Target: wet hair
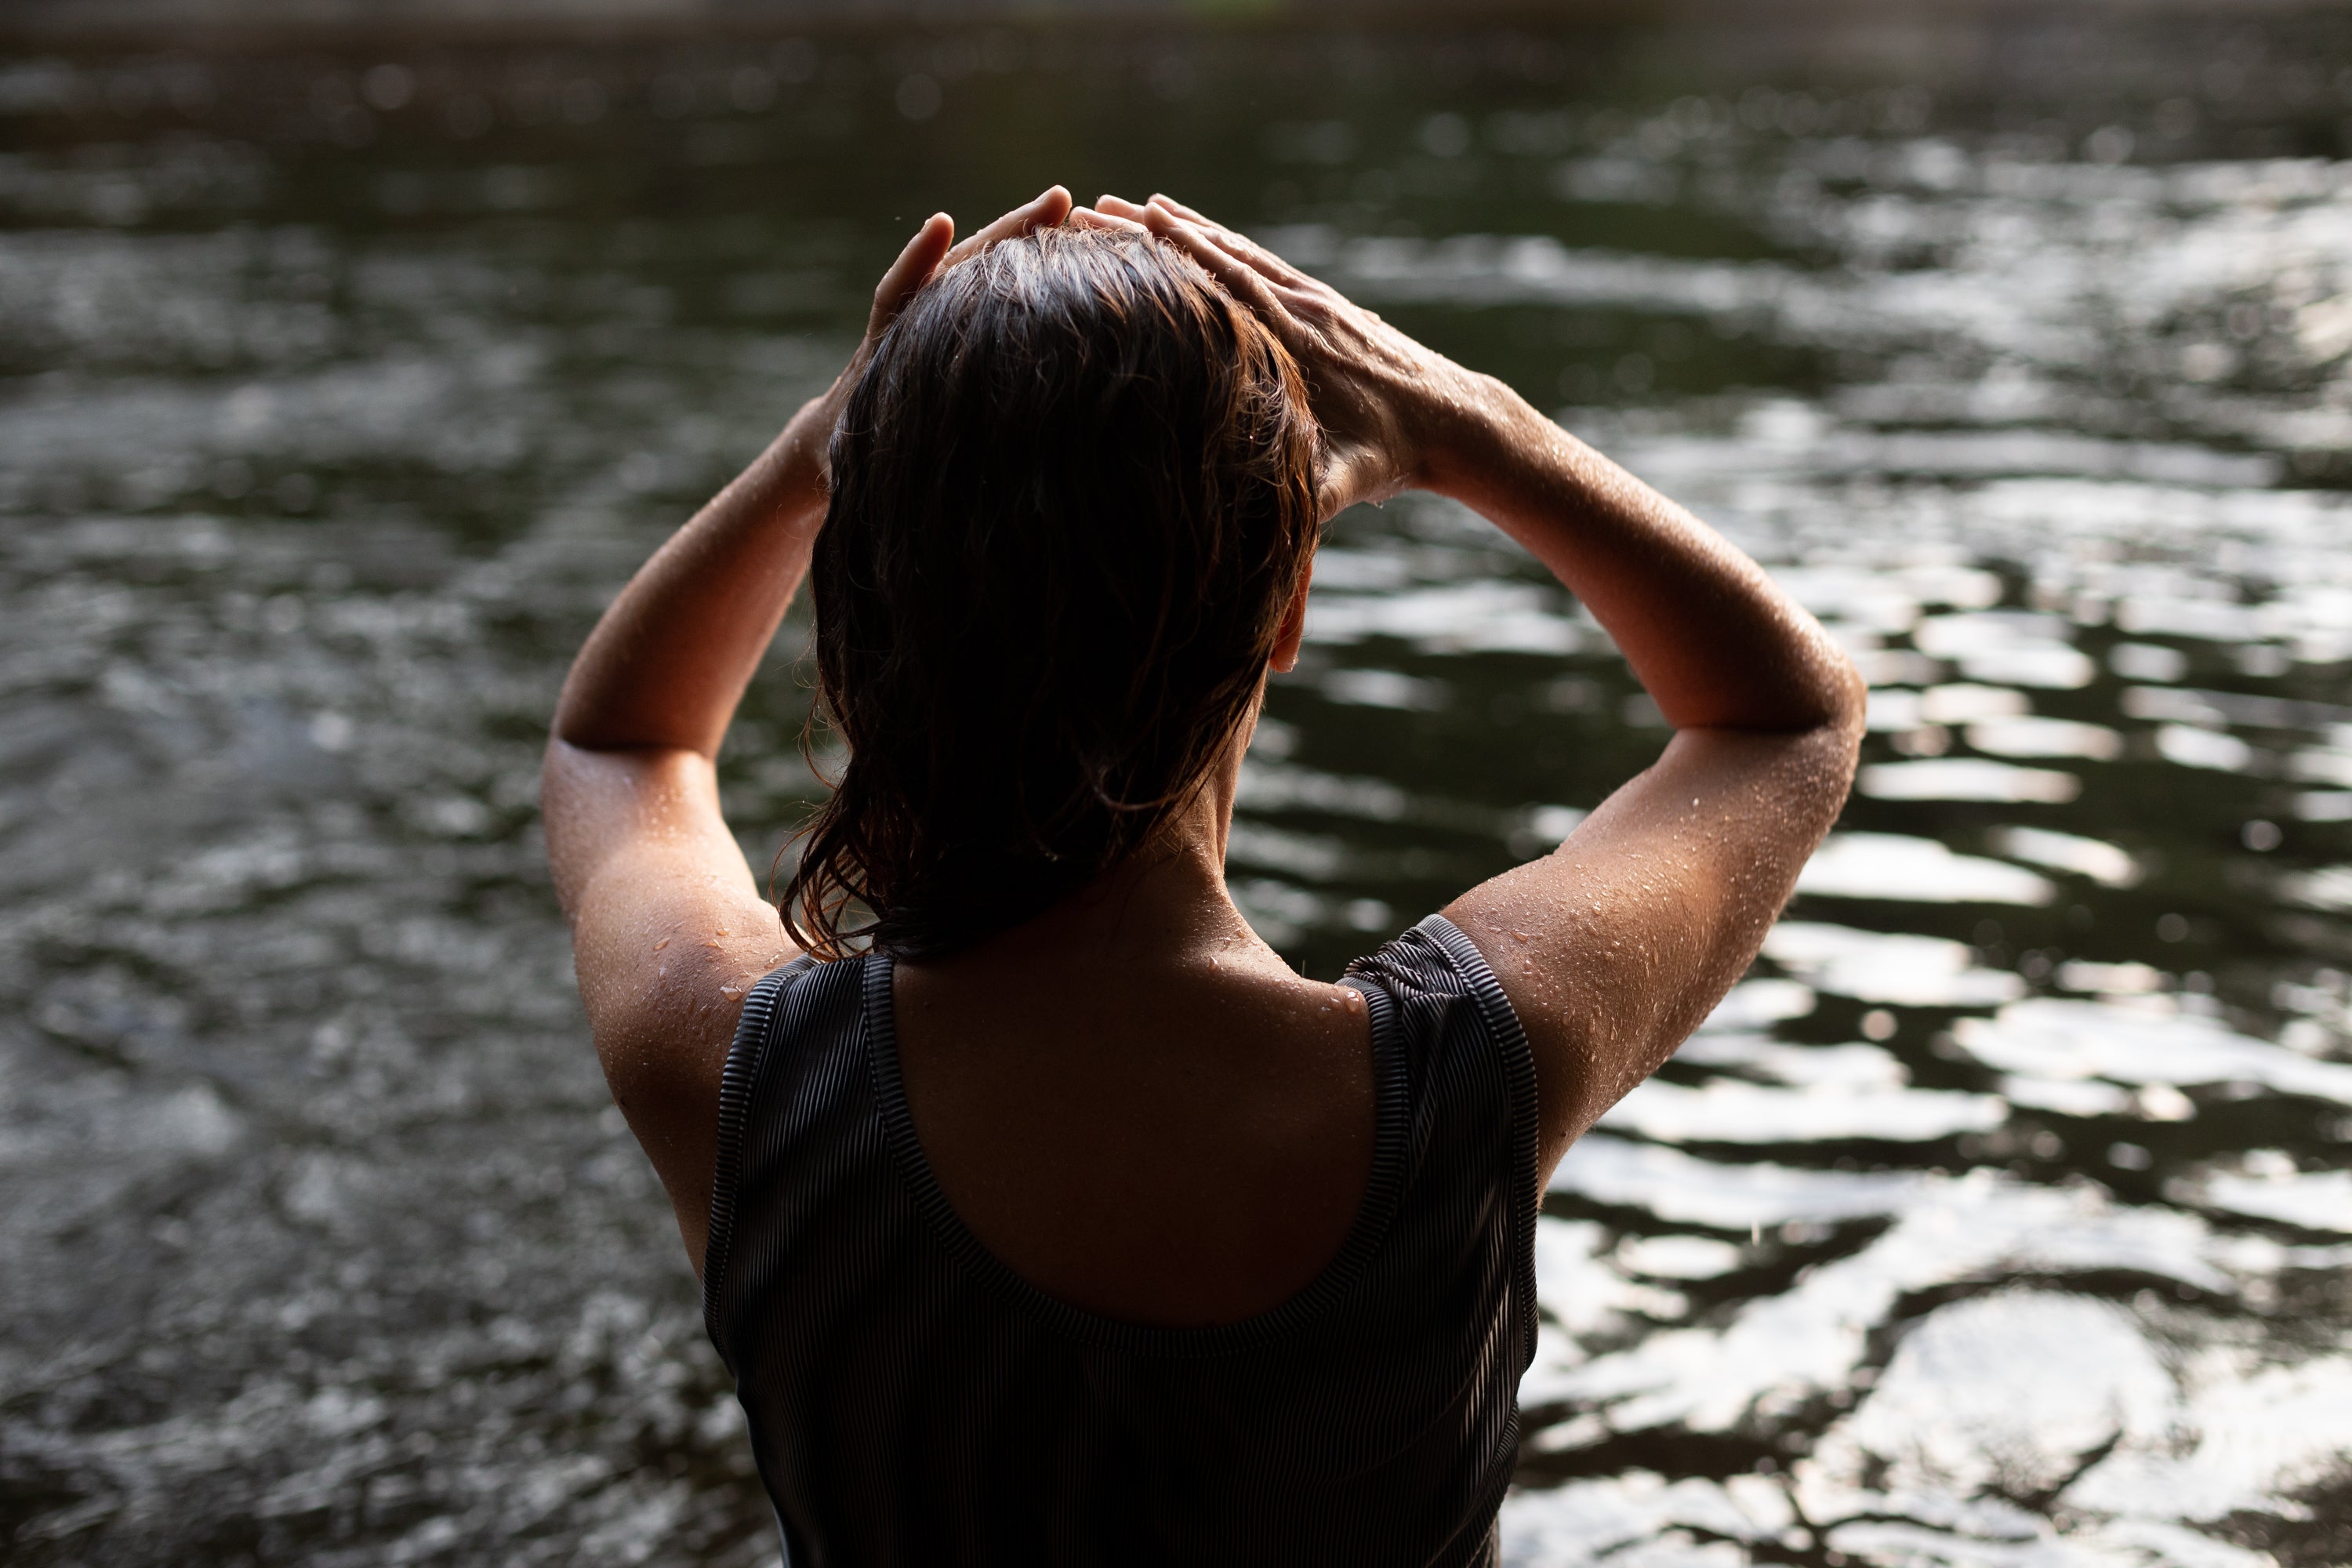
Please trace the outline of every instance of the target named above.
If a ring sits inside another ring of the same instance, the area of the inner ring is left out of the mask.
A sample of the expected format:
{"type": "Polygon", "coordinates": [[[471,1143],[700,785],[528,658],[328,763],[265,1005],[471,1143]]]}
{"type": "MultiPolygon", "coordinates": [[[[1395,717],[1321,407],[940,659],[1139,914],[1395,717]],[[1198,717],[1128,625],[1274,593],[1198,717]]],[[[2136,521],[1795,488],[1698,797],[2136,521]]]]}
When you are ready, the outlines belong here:
{"type": "Polygon", "coordinates": [[[1150,236],[1055,228],[995,245],[934,277],[890,325],[850,395],[829,448],[833,489],[812,563],[818,698],[810,726],[830,725],[847,747],[833,793],[802,833],[799,864],[779,899],[788,931],[813,953],[841,957],[860,939],[908,957],[950,952],[1024,921],[1153,844],[1204,783],[1249,712],[1316,542],[1315,431],[1297,365],[1261,323],[1178,249],[1150,236]]]}

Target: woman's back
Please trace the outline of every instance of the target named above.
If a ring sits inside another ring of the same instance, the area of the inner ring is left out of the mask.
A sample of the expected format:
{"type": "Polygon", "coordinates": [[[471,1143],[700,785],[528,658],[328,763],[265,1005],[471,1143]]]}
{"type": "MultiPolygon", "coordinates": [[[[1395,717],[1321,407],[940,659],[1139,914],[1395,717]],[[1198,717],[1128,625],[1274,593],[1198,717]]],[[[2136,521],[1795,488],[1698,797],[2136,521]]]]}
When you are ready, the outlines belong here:
{"type": "Polygon", "coordinates": [[[1247,932],[1197,919],[1201,902],[1174,866],[1086,895],[951,957],[895,966],[895,1040],[913,1125],[933,1173],[959,1215],[992,1253],[1051,1296],[1109,1317],[1173,1326],[1231,1322],[1270,1308],[1299,1289],[1335,1256],[1360,1207],[1373,1145],[1375,1102],[1370,1023],[1360,991],[1302,979],[1247,932]]]}
{"type": "MultiPolygon", "coordinates": [[[[754,990],[727,1068],[706,1280],[706,1317],[737,1382],[794,1563],[1488,1563],[1491,1520],[1517,1453],[1516,1384],[1534,1349],[1533,1228],[1539,1195],[1534,1068],[1515,1018],[1477,949],[1436,916],[1351,969],[1349,984],[1366,1119],[1345,1224],[1303,1279],[1245,1315],[1172,1327],[1154,1287],[1204,1301],[1184,1268],[1265,1288],[1269,1257],[1296,1271],[1300,1254],[1222,1240],[1209,1217],[1224,1212],[1245,1231],[1286,1194],[1258,1185],[1286,1163],[1252,1154],[1282,1135],[1233,1135],[1231,1119],[1182,1086],[1131,1159],[1120,1160],[1114,1134],[1048,1140],[1101,1151],[1100,1158],[1024,1159],[1017,1095],[982,1094],[1013,1109],[1015,1123],[975,1142],[961,1199],[950,1196],[909,1096],[899,999],[910,976],[884,955],[787,967],[754,990]],[[1016,1239],[1055,1236],[1049,1216],[1076,1208],[1095,1247],[1053,1239],[1024,1268],[974,1232],[970,1199],[989,1197],[1016,1239]],[[1105,1300],[1093,1310],[1040,1276],[1054,1268],[1105,1300]],[[1124,1217],[1105,1199],[1123,1191],[1146,1197],[1124,1217]],[[1137,1183],[1132,1166],[1173,1165],[1137,1183]],[[1113,1311],[1126,1293],[1147,1313],[1113,1311]]],[[[1140,1127],[1118,1091],[1067,1107],[1140,1127]]],[[[1259,1043],[1278,1053],[1321,1030],[1263,1029],[1259,1043]]],[[[1230,1064],[1230,1052],[1175,1047],[1206,1072],[1230,1064]]],[[[1343,1186],[1312,1157],[1286,1160],[1333,1194],[1343,1186]]],[[[1254,1112],[1275,1112],[1279,1089],[1238,1096],[1254,1112]]],[[[1196,993],[1207,1017],[1231,1007],[1213,984],[1196,993]]]]}
{"type": "Polygon", "coordinates": [[[1860,685],[1837,647],[1743,555],[1492,382],[1464,372],[1245,242],[1171,205],[1075,216],[1058,188],[952,253],[945,219],[928,222],[879,287],[868,338],[842,380],[646,566],[603,619],[568,681],[545,773],[550,851],[607,1082],[667,1185],[797,1563],[1478,1563],[1516,1455],[1516,1384],[1534,1348],[1533,1225],[1545,1179],[1571,1140],[1664,1059],[1745,969],[1844,795],[1861,722],[1860,685]],[[1298,661],[1317,530],[1334,511],[1412,483],[1482,511],[1548,564],[1612,634],[1677,733],[1555,851],[1481,883],[1328,986],[1295,975],[1234,909],[1223,875],[1232,814],[1268,676],[1298,661]],[[804,571],[814,583],[820,710],[845,752],[776,908],[763,900],[719,809],[715,761],[729,721],[804,571]]]}

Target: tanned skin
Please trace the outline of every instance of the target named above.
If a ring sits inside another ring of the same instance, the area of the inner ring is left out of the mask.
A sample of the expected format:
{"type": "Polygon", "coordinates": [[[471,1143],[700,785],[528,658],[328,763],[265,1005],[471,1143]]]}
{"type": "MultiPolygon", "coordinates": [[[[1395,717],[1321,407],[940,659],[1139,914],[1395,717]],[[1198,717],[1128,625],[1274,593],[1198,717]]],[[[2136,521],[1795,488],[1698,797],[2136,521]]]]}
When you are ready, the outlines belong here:
{"type": "MultiPolygon", "coordinates": [[[[730,721],[805,572],[826,497],[824,444],[880,332],[926,279],[975,247],[1054,224],[1144,228],[1185,251],[1279,336],[1305,370],[1324,442],[1318,480],[1322,514],[1417,487],[1470,505],[1540,560],[1602,622],[1676,732],[1656,763],[1614,793],[1554,851],[1465,892],[1444,910],[1488,958],[1526,1028],[1537,1064],[1542,1168],[1666,1058],[1745,970],[1846,795],[1863,724],[1863,684],[1822,628],[1720,535],[1552,424],[1499,382],[1454,364],[1234,232],[1165,197],[1076,208],[1058,185],[957,246],[944,214],[927,220],[878,285],[866,336],[835,387],[800,410],[769,449],[657,552],[605,613],[566,680],[544,766],[548,847],[596,1047],[614,1094],[667,1187],[698,1272],[708,1230],[720,1071],[747,988],[794,952],[719,813],[714,762],[730,721]]],[[[1368,1012],[1355,990],[1301,978],[1251,929],[1227,895],[1223,854],[1255,708],[1199,795],[1156,846],[1045,913],[948,958],[898,963],[894,992],[902,1069],[919,1138],[944,1192],[973,1233],[1015,1271],[1058,1298],[1114,1318],[1181,1327],[1236,1321],[1274,1307],[1310,1281],[1338,1251],[1360,1208],[1371,1157],[1374,1110],[1368,1012]]],[[[1297,660],[1307,590],[1301,585],[1270,668],[1297,660]]]]}

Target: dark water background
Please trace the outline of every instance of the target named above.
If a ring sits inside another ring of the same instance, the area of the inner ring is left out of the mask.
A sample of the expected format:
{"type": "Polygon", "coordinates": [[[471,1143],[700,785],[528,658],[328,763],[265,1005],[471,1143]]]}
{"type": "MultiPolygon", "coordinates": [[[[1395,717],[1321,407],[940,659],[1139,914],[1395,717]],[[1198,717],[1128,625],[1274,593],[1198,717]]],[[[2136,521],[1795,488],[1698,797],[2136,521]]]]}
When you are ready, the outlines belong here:
{"type": "MultiPolygon", "coordinates": [[[[1523,1564],[2319,1565],[2352,1563],[2352,26],[2328,16],[1439,33],[981,31],[310,54],[0,58],[0,1552],[12,1563],[746,1563],[773,1559],[766,1510],[661,1197],[596,1079],[539,853],[536,753],[566,659],[626,572],[832,374],[878,268],[933,207],[976,221],[1045,184],[1175,193],[1251,228],[1448,351],[1498,374],[1753,549],[1850,643],[1877,688],[1861,790],[1751,983],[1565,1164],[1541,1232],[1547,1322],[1506,1554],[1523,1564]]],[[[1597,629],[1508,546],[1463,512],[1409,500],[1341,519],[1321,560],[1308,658],[1276,692],[1234,840],[1235,886],[1271,936],[1318,974],[1553,839],[1663,738],[1597,629]]],[[[795,620],[727,756],[728,807],[761,866],[807,801],[795,620]]]]}

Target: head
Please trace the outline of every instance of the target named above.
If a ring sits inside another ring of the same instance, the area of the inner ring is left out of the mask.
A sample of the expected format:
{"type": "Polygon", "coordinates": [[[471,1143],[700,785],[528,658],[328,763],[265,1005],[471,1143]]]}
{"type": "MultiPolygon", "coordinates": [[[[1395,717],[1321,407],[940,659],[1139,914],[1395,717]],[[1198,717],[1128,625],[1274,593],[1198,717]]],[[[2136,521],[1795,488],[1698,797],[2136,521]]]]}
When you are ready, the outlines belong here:
{"type": "Polygon", "coordinates": [[[848,753],[835,789],[803,834],[800,862],[781,899],[789,928],[814,952],[836,955],[867,910],[876,943],[906,955],[950,952],[1022,921],[1119,866],[1166,849],[1172,829],[1244,742],[1316,547],[1315,431],[1297,366],[1255,318],[1175,248],[1145,235],[1056,228],[994,245],[930,279],[889,327],[851,395],[831,446],[832,496],[813,561],[820,721],[835,729],[848,753]]]}

